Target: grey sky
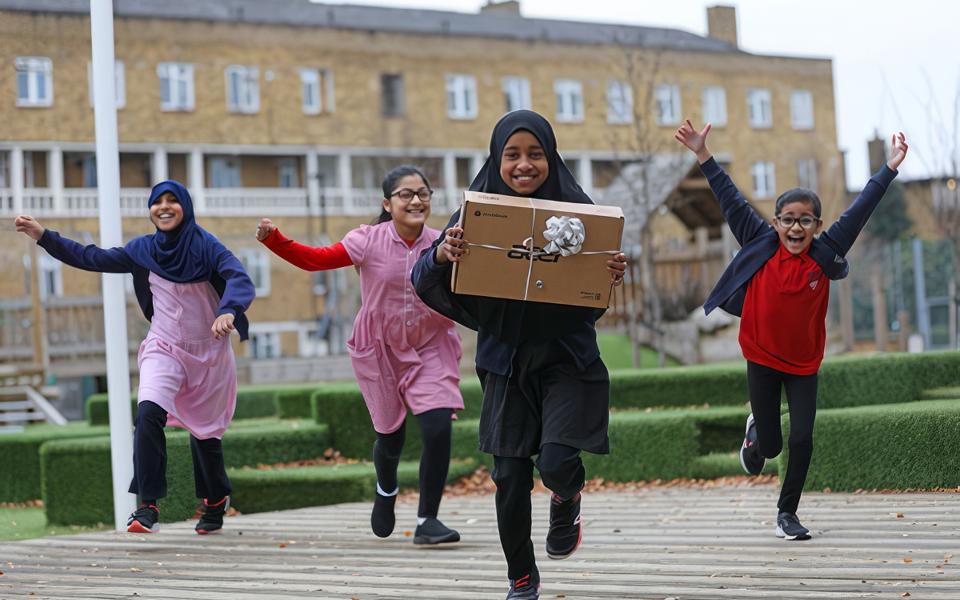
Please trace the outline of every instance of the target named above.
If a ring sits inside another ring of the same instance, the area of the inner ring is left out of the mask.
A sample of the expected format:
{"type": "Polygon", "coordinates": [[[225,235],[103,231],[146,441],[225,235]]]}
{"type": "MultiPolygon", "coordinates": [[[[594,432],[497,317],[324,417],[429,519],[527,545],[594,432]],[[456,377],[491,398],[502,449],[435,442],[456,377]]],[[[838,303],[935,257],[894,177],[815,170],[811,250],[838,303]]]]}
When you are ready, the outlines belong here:
{"type": "MultiPolygon", "coordinates": [[[[960,79],[960,3],[956,0],[875,0],[868,2],[844,0],[589,0],[520,0],[523,16],[664,26],[706,34],[706,6],[719,3],[738,6],[740,44],[745,50],[760,53],[828,57],[834,60],[835,88],[839,147],[847,152],[848,185],[859,188],[869,175],[865,145],[876,129],[886,138],[899,127],[906,132],[912,150],[902,170],[909,179],[947,171],[947,154],[957,151],[957,104],[960,79]]],[[[477,12],[485,0],[342,0],[347,3],[477,12]]]]}

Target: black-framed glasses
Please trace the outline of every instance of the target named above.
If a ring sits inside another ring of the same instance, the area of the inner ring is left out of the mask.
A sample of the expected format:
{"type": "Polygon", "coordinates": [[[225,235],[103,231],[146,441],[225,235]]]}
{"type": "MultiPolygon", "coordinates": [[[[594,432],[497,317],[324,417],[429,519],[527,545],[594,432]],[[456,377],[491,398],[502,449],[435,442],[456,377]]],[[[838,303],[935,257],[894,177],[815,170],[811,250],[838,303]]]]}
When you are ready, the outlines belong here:
{"type": "Polygon", "coordinates": [[[795,217],[792,215],[779,215],[775,217],[782,227],[789,229],[798,222],[802,229],[809,229],[821,221],[820,219],[810,215],[803,215],[799,217],[795,217]]]}
{"type": "Polygon", "coordinates": [[[423,202],[429,202],[434,191],[425,187],[415,191],[407,188],[403,188],[392,193],[391,197],[397,196],[398,197],[405,202],[409,202],[416,196],[423,202]]]}

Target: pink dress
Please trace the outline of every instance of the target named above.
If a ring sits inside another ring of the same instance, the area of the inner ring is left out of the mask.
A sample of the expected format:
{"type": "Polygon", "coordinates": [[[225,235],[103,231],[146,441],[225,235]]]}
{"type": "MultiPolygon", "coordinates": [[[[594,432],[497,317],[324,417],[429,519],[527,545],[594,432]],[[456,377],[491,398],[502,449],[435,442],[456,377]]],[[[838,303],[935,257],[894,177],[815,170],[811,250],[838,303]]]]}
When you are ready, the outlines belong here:
{"type": "Polygon", "coordinates": [[[216,291],[209,282],[173,283],[151,272],[148,278],[153,296],[154,313],[149,331],[139,350],[138,359],[140,374],[138,402],[149,401],[156,403],[168,413],[168,425],[184,427],[197,439],[221,438],[231,422],[235,407],[237,382],[234,354],[228,336],[216,340],[210,329],[217,316],[219,301],[216,291]]]}
{"type": "Polygon", "coordinates": [[[362,306],[355,319],[352,337],[347,343],[355,373],[375,429],[378,433],[392,433],[404,423],[407,407],[415,415],[438,408],[463,409],[463,402],[459,387],[459,364],[462,354],[460,340],[453,322],[430,309],[416,295],[411,282],[411,271],[421,252],[429,247],[440,232],[425,226],[412,247],[408,247],[391,221],[373,226],[365,225],[349,232],[341,241],[360,273],[362,306]]]}

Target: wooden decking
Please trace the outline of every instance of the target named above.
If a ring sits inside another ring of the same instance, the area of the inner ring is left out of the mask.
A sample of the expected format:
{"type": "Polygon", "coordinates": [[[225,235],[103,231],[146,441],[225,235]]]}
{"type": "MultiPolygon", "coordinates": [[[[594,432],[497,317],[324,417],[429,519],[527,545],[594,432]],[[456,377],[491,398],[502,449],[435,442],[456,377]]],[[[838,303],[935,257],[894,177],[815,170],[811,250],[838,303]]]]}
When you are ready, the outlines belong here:
{"type": "MultiPolygon", "coordinates": [[[[627,492],[594,493],[584,498],[585,545],[572,559],[559,562],[546,560],[542,550],[548,497],[534,495],[534,534],[543,581],[542,599],[813,599],[896,598],[959,600],[960,592],[960,494],[807,494],[800,513],[816,537],[807,542],[784,542],[773,537],[776,489],[765,486],[704,489],[664,488],[627,492]]],[[[191,523],[164,524],[161,532],[150,537],[112,532],[0,543],[0,598],[110,598],[217,599],[288,598],[462,600],[499,599],[506,593],[505,568],[498,542],[492,496],[446,498],[441,517],[464,536],[461,543],[441,548],[414,548],[409,536],[415,523],[415,504],[409,501],[399,504],[397,533],[383,541],[370,534],[368,504],[351,504],[229,518],[223,535],[202,537],[193,534],[191,523]]]]}

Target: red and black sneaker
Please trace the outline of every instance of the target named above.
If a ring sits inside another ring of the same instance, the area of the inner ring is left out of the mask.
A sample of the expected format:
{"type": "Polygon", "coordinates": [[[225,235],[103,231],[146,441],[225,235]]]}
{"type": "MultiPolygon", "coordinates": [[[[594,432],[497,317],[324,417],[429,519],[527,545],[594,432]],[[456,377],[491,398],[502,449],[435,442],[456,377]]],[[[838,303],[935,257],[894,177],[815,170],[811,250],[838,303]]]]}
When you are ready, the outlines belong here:
{"type": "Polygon", "coordinates": [[[540,587],[539,574],[535,572],[515,579],[510,579],[510,587],[505,600],[539,600],[540,596],[540,587]]]}
{"type": "Polygon", "coordinates": [[[579,491],[575,496],[567,500],[563,500],[555,493],[551,495],[549,530],[546,537],[546,551],[549,558],[559,560],[569,558],[582,544],[581,495],[579,491]]]}
{"type": "Polygon", "coordinates": [[[199,534],[204,535],[214,533],[222,529],[223,523],[223,518],[229,507],[229,496],[225,496],[218,501],[212,503],[207,499],[203,499],[202,504],[202,511],[198,522],[194,530],[199,534]]]}
{"type": "Polygon", "coordinates": [[[142,504],[139,508],[132,513],[127,522],[127,531],[131,533],[142,533],[147,534],[159,532],[159,509],[153,504],[142,504]]]}

